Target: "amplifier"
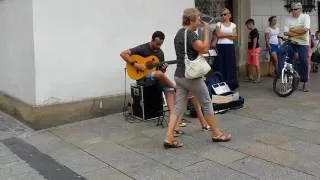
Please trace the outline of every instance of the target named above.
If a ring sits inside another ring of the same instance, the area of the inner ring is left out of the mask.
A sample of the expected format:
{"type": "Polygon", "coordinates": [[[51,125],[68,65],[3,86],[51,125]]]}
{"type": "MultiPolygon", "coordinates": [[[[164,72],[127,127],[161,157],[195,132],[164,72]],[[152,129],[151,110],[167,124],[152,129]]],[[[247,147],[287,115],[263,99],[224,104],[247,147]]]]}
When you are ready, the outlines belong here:
{"type": "Polygon", "coordinates": [[[132,84],[131,87],[132,108],[132,112],[133,116],[137,118],[142,120],[146,120],[156,118],[163,116],[163,102],[162,89],[156,84],[145,86],[134,84],[132,84]]]}

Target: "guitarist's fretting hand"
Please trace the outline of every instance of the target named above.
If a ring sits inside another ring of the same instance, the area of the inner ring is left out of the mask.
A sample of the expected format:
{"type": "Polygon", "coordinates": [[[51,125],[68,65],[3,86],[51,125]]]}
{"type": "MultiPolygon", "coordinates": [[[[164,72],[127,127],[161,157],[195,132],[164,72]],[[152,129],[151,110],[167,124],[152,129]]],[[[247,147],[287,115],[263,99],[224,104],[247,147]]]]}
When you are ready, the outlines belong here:
{"type": "Polygon", "coordinates": [[[166,63],[162,65],[161,70],[164,74],[165,73],[168,66],[168,64],[166,63]]]}
{"type": "Polygon", "coordinates": [[[140,71],[144,71],[146,68],[146,66],[142,64],[135,63],[134,66],[136,69],[140,71]]]}

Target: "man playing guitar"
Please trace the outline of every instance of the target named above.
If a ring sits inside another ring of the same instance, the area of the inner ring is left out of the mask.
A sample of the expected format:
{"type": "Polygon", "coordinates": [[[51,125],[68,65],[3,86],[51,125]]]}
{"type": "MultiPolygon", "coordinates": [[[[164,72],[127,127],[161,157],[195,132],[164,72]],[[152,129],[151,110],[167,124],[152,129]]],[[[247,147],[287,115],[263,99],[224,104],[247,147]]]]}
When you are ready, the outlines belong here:
{"type": "MultiPolygon", "coordinates": [[[[130,49],[123,51],[120,55],[125,62],[134,66],[137,70],[142,71],[146,70],[146,65],[144,64],[139,64],[135,62],[131,56],[134,55],[139,55],[143,57],[147,57],[153,55],[154,55],[159,58],[159,61],[162,62],[164,61],[164,54],[162,50],[161,49],[161,45],[162,45],[165,38],[165,37],[164,33],[160,31],[155,31],[152,36],[152,40],[150,42],[142,44],[130,49]]],[[[163,90],[165,94],[166,99],[169,112],[172,110],[174,103],[174,95],[175,87],[176,87],[175,83],[170,80],[165,74],[168,64],[165,63],[159,68],[155,71],[149,74],[145,77],[137,81],[139,82],[148,82],[155,81],[163,90]]]]}

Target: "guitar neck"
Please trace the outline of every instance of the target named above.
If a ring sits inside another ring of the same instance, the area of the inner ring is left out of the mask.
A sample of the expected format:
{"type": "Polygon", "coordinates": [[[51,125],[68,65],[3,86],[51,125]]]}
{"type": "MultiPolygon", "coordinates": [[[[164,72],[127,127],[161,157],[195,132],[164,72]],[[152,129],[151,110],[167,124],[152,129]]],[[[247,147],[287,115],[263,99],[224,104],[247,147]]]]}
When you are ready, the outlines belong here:
{"type": "Polygon", "coordinates": [[[155,63],[147,63],[147,67],[151,68],[156,67],[162,66],[164,64],[175,64],[179,61],[175,60],[170,60],[172,61],[167,61],[155,63]]]}
{"type": "Polygon", "coordinates": [[[177,62],[177,60],[170,60],[172,61],[168,61],[160,62],[159,64],[160,66],[164,64],[176,64],[177,62]]]}

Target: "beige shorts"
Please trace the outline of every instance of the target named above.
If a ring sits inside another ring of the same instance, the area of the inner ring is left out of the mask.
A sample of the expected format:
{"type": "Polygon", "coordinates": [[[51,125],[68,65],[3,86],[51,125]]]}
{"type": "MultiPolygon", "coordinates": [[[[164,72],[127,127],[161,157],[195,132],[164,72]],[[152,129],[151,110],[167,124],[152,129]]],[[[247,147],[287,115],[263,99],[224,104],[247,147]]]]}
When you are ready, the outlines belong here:
{"type": "Polygon", "coordinates": [[[214,114],[213,107],[209,93],[206,85],[203,79],[204,78],[193,79],[189,79],[177,77],[175,77],[176,85],[176,96],[175,101],[176,101],[174,110],[174,114],[179,116],[183,115],[186,109],[188,101],[188,98],[192,97],[193,95],[197,97],[199,100],[202,108],[205,115],[208,114],[214,114]]]}

